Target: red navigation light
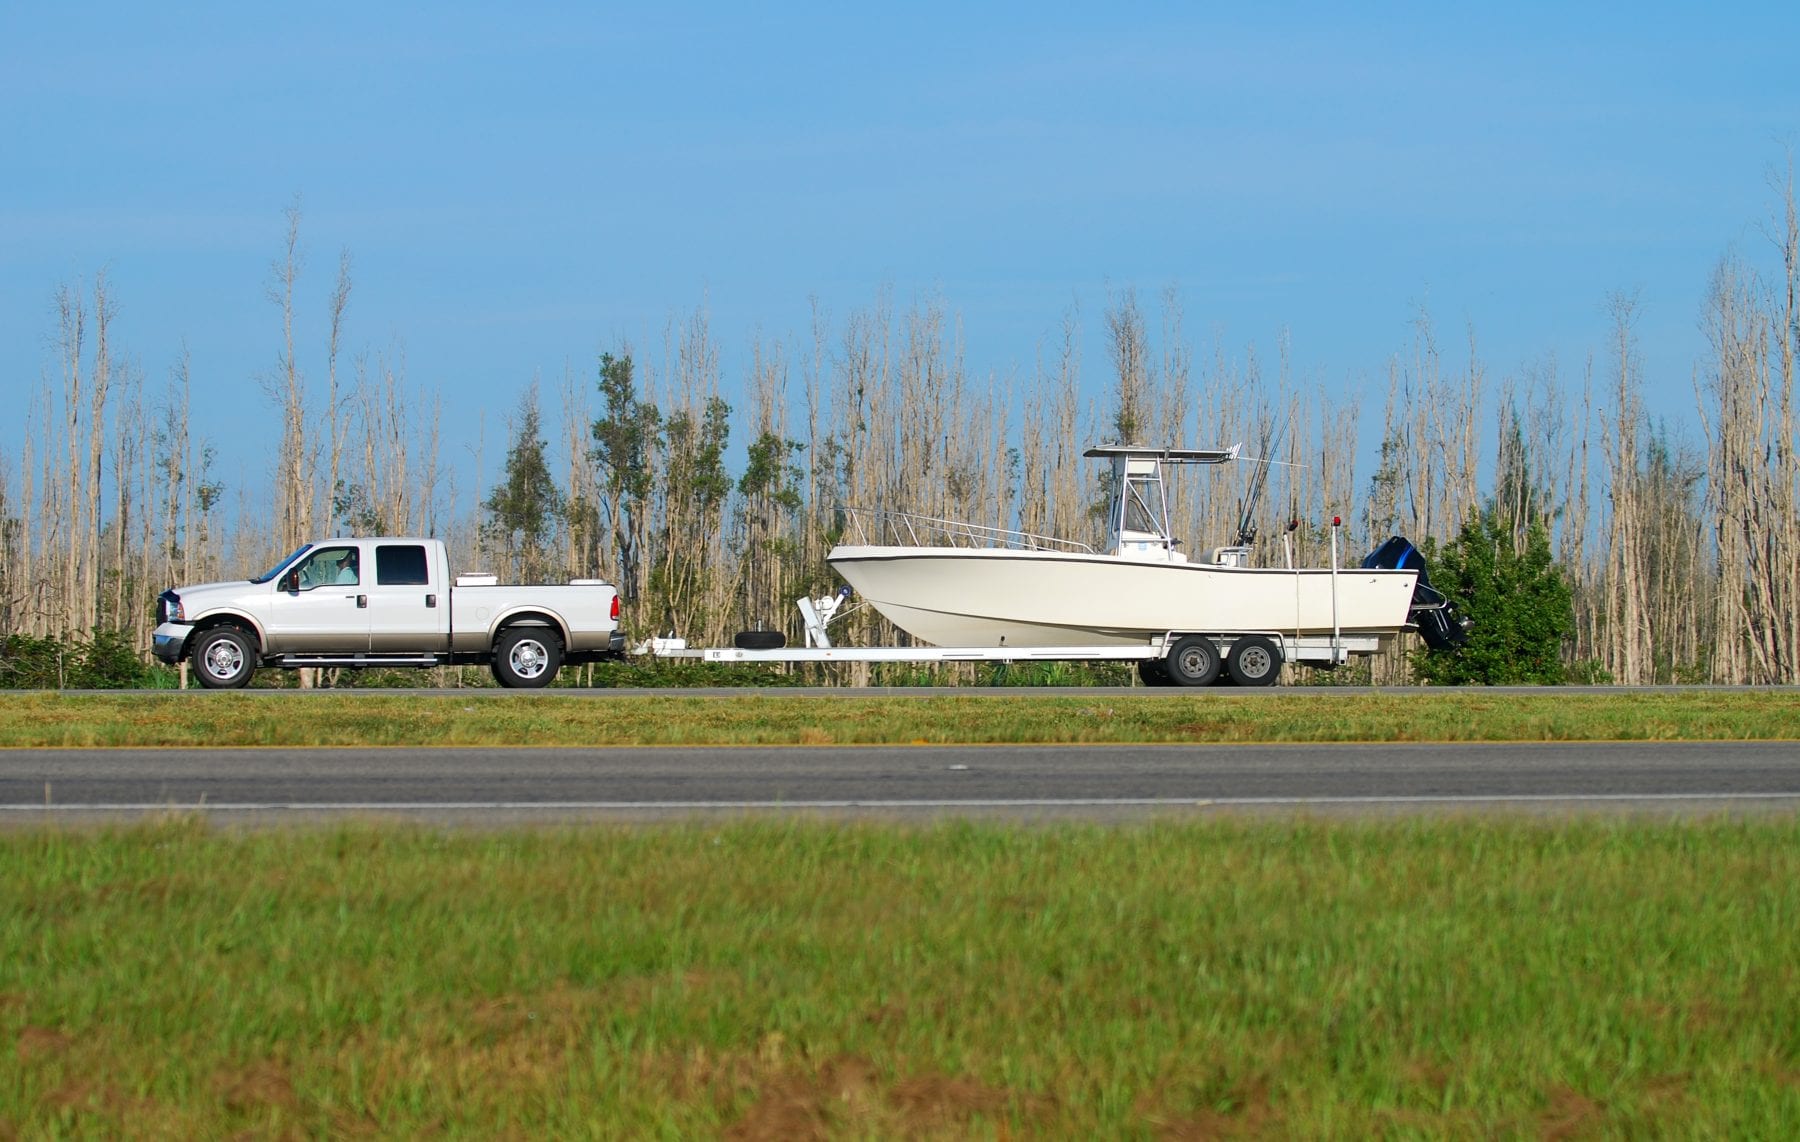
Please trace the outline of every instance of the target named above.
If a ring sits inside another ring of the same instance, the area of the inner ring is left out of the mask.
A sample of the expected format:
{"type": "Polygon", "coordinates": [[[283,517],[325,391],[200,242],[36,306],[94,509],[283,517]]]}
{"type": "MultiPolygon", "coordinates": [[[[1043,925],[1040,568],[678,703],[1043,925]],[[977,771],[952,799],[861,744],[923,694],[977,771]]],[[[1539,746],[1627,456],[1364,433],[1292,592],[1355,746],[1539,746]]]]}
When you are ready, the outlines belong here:
{"type": "Polygon", "coordinates": [[[1332,519],[1332,526],[1337,527],[1341,525],[1341,518],[1335,515],[1332,519]]]}

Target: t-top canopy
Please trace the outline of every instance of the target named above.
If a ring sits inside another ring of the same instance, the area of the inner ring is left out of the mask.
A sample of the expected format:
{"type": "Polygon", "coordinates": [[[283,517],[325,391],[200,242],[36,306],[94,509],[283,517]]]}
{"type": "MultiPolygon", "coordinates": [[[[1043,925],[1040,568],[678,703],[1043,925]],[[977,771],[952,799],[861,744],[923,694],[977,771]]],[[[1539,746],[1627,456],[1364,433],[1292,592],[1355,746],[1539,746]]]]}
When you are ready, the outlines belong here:
{"type": "Polygon", "coordinates": [[[1090,458],[1124,457],[1130,459],[1153,459],[1165,463],[1206,463],[1213,464],[1236,460],[1242,447],[1241,442],[1226,449],[1200,449],[1162,448],[1138,445],[1107,444],[1090,447],[1083,455],[1090,458]]]}

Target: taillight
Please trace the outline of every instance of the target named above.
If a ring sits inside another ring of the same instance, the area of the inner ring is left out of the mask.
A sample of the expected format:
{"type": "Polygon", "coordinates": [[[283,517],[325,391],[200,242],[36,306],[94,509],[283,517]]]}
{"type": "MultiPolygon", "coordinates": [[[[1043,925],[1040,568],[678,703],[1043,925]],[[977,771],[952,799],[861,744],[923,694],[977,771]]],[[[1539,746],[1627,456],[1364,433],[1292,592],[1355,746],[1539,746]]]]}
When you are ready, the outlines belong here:
{"type": "Polygon", "coordinates": [[[620,600],[616,591],[610,607],[610,618],[616,622],[620,616],[620,600]]]}

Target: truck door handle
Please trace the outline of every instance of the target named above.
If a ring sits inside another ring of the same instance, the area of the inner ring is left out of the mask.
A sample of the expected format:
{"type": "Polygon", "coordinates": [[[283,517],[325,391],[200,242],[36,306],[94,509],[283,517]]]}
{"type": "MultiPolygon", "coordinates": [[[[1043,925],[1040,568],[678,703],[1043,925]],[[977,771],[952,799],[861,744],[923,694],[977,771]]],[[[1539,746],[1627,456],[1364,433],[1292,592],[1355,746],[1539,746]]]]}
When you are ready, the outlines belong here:
{"type": "Polygon", "coordinates": [[[437,605],[437,596],[434,594],[428,594],[425,598],[425,604],[427,608],[435,608],[437,605]]]}
{"type": "Polygon", "coordinates": [[[357,608],[366,608],[368,604],[366,595],[360,594],[356,596],[357,608]]]}

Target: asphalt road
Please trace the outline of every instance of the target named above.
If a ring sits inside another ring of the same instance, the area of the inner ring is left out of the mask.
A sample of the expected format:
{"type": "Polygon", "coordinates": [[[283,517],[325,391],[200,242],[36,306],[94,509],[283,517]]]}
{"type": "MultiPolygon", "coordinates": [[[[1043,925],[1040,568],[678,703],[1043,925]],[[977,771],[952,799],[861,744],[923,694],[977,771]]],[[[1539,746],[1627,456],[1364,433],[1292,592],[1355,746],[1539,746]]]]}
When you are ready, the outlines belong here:
{"type": "Polygon", "coordinates": [[[770,812],[894,816],[968,815],[1109,820],[1153,815],[1209,813],[1645,812],[1680,815],[1800,809],[1800,742],[1724,743],[1567,743],[1394,745],[1062,746],[511,749],[469,748],[68,749],[0,751],[0,824],[140,816],[177,809],[260,823],[343,816],[403,816],[485,823],[579,819],[642,819],[770,812]]]}

